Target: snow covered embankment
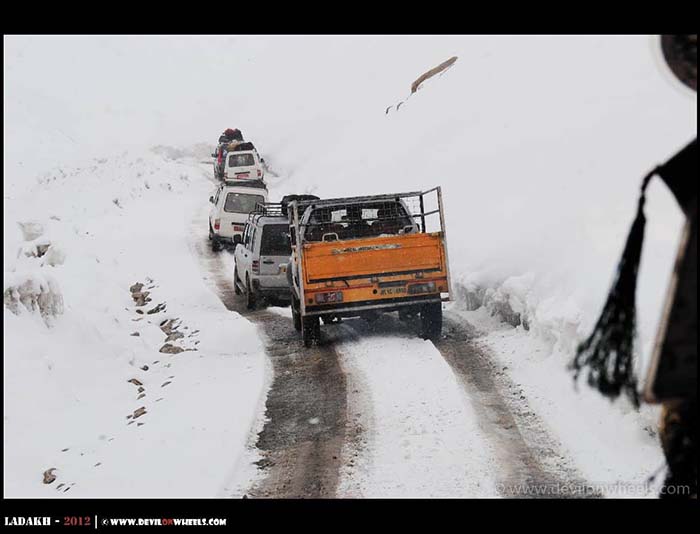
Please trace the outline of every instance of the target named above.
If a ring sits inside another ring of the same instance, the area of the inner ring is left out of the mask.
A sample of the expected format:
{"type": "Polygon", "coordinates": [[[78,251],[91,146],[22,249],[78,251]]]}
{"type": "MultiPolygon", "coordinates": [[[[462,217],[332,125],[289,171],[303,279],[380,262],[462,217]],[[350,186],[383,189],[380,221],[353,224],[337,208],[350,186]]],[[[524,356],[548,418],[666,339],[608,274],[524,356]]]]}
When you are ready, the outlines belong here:
{"type": "Polygon", "coordinates": [[[57,168],[34,179],[30,176],[6,176],[4,274],[5,329],[4,496],[11,497],[212,497],[225,493],[232,480],[239,481],[254,473],[245,452],[251,426],[264,398],[265,355],[252,326],[237,314],[229,313],[204,283],[189,250],[190,221],[210,194],[209,168],[198,163],[203,154],[162,147],[140,154],[123,153],[73,168],[57,168]],[[143,283],[144,299],[132,298],[129,289],[136,282],[143,283]]]}
{"type": "Polygon", "coordinates": [[[624,397],[613,404],[583,383],[575,389],[571,373],[567,368],[580,332],[579,323],[573,315],[568,321],[555,313],[551,322],[533,320],[518,298],[517,290],[512,294],[507,291],[508,287],[523,288],[515,282],[529,281],[531,277],[522,277],[496,288],[474,288],[467,290],[462,284],[455,284],[459,300],[449,307],[482,332],[474,344],[491,354],[508,374],[546,426],[548,432],[558,440],[567,457],[572,458],[576,466],[598,492],[609,497],[655,497],[658,493],[657,484],[650,484],[647,479],[664,461],[657,432],[659,410],[657,406],[643,405],[638,411],[624,397]]]}

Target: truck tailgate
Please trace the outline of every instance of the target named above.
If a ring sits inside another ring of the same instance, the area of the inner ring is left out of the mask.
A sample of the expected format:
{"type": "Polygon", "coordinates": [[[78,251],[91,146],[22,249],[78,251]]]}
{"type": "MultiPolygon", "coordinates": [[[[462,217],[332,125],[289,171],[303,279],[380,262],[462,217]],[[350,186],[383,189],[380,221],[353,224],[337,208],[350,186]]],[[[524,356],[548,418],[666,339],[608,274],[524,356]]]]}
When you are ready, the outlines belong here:
{"type": "Polygon", "coordinates": [[[399,274],[420,271],[433,272],[445,270],[442,237],[442,233],[418,233],[416,234],[396,235],[330,242],[308,243],[304,245],[304,270],[306,283],[317,283],[332,280],[353,279],[377,275],[399,274]]]}

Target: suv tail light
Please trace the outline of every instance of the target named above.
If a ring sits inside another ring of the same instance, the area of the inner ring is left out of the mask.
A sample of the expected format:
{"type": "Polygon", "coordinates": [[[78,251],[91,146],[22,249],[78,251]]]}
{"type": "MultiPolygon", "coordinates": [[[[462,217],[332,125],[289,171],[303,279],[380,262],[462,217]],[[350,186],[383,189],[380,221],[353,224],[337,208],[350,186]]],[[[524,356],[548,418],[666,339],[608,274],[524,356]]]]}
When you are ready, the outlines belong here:
{"type": "Polygon", "coordinates": [[[261,177],[262,173],[261,170],[258,169],[257,172],[257,176],[260,177],[261,177]]]}
{"type": "Polygon", "coordinates": [[[214,230],[219,230],[220,228],[220,219],[215,219],[214,222],[214,230]]]}
{"type": "Polygon", "coordinates": [[[252,263],[252,272],[255,274],[260,274],[260,264],[259,260],[253,260],[252,263]]]}

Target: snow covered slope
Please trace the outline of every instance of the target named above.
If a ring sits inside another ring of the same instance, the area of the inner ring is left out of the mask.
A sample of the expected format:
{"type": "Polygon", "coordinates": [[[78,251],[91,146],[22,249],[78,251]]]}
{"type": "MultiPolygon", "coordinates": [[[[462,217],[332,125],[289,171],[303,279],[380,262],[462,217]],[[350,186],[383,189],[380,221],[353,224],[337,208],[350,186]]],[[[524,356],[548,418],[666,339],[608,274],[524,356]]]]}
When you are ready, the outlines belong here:
{"type": "Polygon", "coordinates": [[[44,497],[59,495],[87,497],[209,497],[225,491],[233,476],[245,476],[244,450],[266,394],[265,357],[253,327],[239,315],[229,313],[205,284],[190,250],[191,218],[211,191],[210,168],[201,166],[193,156],[170,160],[171,152],[162,150],[112,154],[79,167],[56,166],[32,182],[15,186],[5,204],[4,278],[6,299],[15,291],[32,293],[23,284],[27,281],[50,286],[63,308],[52,307],[43,315],[17,302],[16,313],[4,309],[4,422],[5,496],[44,497]],[[138,281],[148,293],[142,307],[133,298],[129,288],[138,281]],[[42,472],[54,468],[55,483],[42,485],[42,472]],[[44,245],[46,252],[37,258],[37,247],[44,245]],[[32,222],[33,235],[25,230],[32,222]]]}
{"type": "MultiPolygon", "coordinates": [[[[61,153],[61,164],[80,156],[104,157],[105,151],[162,144],[187,146],[213,140],[224,127],[238,127],[261,148],[271,166],[290,178],[288,188],[333,196],[444,186],[454,275],[466,284],[500,288],[531,324],[554,335],[562,323],[571,323],[573,337],[585,335],[598,312],[634,210],[639,179],[653,165],[664,160],[693,137],[697,129],[696,97],[669,82],[653,48],[659,44],[649,36],[321,36],[149,37],[6,37],[5,88],[6,168],[26,180],[61,153]],[[451,70],[427,82],[398,109],[385,114],[386,107],[405,99],[416,77],[454,54],[459,58],[451,70]],[[506,283],[509,278],[527,276],[527,284],[506,283]]],[[[671,264],[681,215],[667,189],[654,182],[649,195],[647,243],[641,269],[639,298],[642,345],[648,351],[671,264]]]]}

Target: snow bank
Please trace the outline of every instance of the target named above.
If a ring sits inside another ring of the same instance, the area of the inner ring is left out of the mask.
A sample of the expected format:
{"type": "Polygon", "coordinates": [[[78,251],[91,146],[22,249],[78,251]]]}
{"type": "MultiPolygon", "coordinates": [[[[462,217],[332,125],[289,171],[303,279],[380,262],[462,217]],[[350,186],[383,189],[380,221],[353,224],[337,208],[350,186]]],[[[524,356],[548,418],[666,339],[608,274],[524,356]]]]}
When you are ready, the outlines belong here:
{"type": "Polygon", "coordinates": [[[5,497],[210,497],[229,494],[230,485],[251,475],[246,450],[265,390],[265,355],[254,328],[243,318],[228,311],[203,281],[198,263],[189,250],[192,238],[206,240],[205,225],[192,237],[192,225],[211,191],[210,168],[199,163],[200,148],[161,148],[154,150],[105,152],[103,156],[43,170],[28,180],[13,180],[5,202],[4,311],[5,393],[4,421],[5,497]],[[150,300],[138,307],[128,289],[140,280],[150,300]],[[42,485],[42,472],[55,467],[56,481],[42,485]],[[164,332],[163,324],[176,324],[176,331],[164,332]],[[50,314],[50,330],[41,321],[50,314]],[[179,446],[186,434],[188,447],[179,446]]]}
{"type": "Polygon", "coordinates": [[[587,481],[609,497],[654,497],[658,495],[658,487],[646,481],[651,474],[665,463],[657,434],[660,407],[644,405],[638,411],[624,398],[615,404],[615,409],[611,409],[611,402],[585,386],[574,390],[572,377],[566,370],[568,355],[562,348],[555,348],[541,337],[532,335],[521,326],[513,328],[490,314],[484,306],[475,311],[458,312],[468,321],[485,333],[475,342],[492,354],[507,370],[515,384],[521,389],[529,404],[546,426],[549,434],[557,438],[566,457],[575,459],[576,465],[587,481]]]}
{"type": "Polygon", "coordinates": [[[38,311],[48,324],[52,318],[63,313],[63,298],[59,287],[54,278],[41,272],[10,275],[4,278],[4,306],[17,316],[22,312],[21,303],[25,310],[31,312],[38,311]]]}

